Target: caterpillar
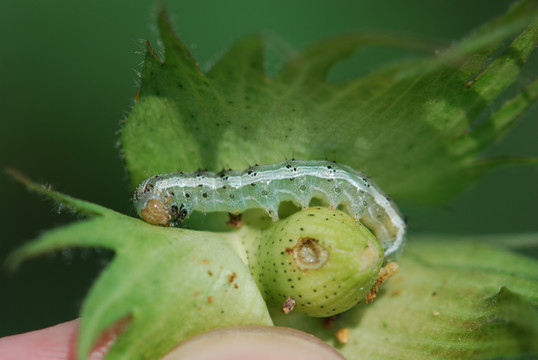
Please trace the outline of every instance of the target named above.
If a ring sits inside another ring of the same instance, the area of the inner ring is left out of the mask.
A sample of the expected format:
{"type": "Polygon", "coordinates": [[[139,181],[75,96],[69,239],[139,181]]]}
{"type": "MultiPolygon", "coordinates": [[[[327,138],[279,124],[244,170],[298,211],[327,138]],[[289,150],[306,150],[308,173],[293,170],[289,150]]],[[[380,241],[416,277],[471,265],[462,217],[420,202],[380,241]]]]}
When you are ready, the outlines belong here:
{"type": "Polygon", "coordinates": [[[335,209],[339,207],[364,224],[373,232],[382,246],[386,257],[397,256],[405,240],[406,225],[395,203],[386,195],[365,175],[346,165],[328,161],[314,161],[290,160],[271,165],[255,166],[243,171],[229,170],[217,173],[202,171],[187,173],[180,172],[153,176],[145,180],[136,188],[134,202],[138,215],[148,223],[166,226],[176,226],[187,218],[192,211],[210,212],[219,211],[237,213],[254,208],[263,208],[274,221],[278,220],[278,207],[281,202],[290,201],[307,209],[313,197],[335,209]]]}

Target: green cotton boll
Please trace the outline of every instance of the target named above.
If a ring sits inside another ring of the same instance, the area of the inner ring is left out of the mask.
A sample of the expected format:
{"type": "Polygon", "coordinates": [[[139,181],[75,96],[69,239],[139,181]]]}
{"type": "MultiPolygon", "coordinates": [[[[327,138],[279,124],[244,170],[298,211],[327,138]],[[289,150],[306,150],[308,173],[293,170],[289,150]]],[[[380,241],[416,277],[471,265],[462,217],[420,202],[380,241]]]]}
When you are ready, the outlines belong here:
{"type": "Polygon", "coordinates": [[[257,256],[252,256],[251,271],[267,302],[284,305],[290,297],[295,301],[294,310],[310,316],[321,317],[331,316],[346,311],[358,303],[370,290],[375,282],[384,259],[382,247],[368,228],[343,211],[320,207],[314,207],[296,213],[284,220],[275,223],[266,231],[260,240],[257,256]]]}

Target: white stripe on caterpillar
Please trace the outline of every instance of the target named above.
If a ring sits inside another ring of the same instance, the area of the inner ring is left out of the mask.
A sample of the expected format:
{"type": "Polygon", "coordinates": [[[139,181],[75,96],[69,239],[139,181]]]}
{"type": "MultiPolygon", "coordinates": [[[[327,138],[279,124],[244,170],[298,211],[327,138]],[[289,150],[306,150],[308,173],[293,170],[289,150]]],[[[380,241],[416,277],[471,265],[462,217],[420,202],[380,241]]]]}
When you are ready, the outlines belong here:
{"type": "Polygon", "coordinates": [[[405,241],[405,223],[395,203],[363,174],[348,166],[328,161],[313,161],[291,160],[272,165],[255,166],[243,171],[228,170],[217,173],[202,171],[191,173],[173,173],[154,176],[142,182],[136,189],[134,201],[137,212],[146,221],[152,224],[174,226],[188,217],[193,210],[204,212],[220,211],[234,213],[254,208],[264,208],[273,220],[278,220],[278,206],[283,201],[290,201],[307,209],[312,198],[320,199],[333,208],[340,207],[368,227],[374,234],[383,247],[386,257],[394,257],[398,255],[405,241]]]}

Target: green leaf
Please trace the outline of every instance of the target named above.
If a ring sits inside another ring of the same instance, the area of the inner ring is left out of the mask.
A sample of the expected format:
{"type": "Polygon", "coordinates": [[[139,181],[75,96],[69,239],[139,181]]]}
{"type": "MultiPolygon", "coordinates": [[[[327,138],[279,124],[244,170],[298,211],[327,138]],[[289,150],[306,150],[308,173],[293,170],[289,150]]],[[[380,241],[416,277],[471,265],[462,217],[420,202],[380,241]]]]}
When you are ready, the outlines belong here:
{"type": "Polygon", "coordinates": [[[159,58],[148,44],[139,97],[121,133],[122,146],[133,187],[150,175],[203,168],[216,171],[226,168],[243,169],[250,165],[276,163],[288,158],[311,160],[328,159],[347,164],[369,175],[388,193],[397,200],[427,203],[443,201],[461,190],[487,169],[506,163],[538,163],[537,159],[481,159],[480,153],[505,133],[522,113],[538,99],[537,82],[516,86],[521,69],[538,41],[538,4],[534,1],[521,1],[504,15],[479,28],[472,34],[451,46],[441,49],[435,41],[392,34],[355,33],[334,37],[315,44],[287,61],[272,79],[264,73],[264,38],[252,37],[239,42],[206,74],[201,72],[183,44],[174,34],[164,11],[159,14],[159,27],[165,50],[165,60],[159,58]],[[402,47],[421,51],[423,56],[382,67],[361,77],[342,82],[328,82],[327,77],[334,65],[357,50],[371,44],[402,47]]]}
{"type": "MultiPolygon", "coordinates": [[[[372,304],[363,304],[343,314],[330,329],[325,328],[320,320],[296,315],[286,317],[273,313],[275,325],[295,327],[314,334],[337,348],[349,359],[469,359],[526,355],[538,355],[538,261],[487,245],[488,237],[472,238],[423,236],[411,242],[400,262],[400,272],[380,288],[380,292],[372,304]],[[350,341],[346,344],[339,344],[334,336],[341,327],[350,330],[350,341]]],[[[518,242],[520,237],[528,240],[528,235],[521,236],[505,235],[503,240],[518,242]]],[[[538,235],[533,235],[534,247],[538,246],[538,235]]]]}
{"type": "Polygon", "coordinates": [[[78,213],[89,216],[99,216],[103,215],[114,216],[115,212],[101,206],[80,200],[72,197],[52,190],[52,186],[42,185],[34,182],[17,170],[13,168],[7,168],[5,172],[24,185],[30,190],[43,194],[52,199],[58,202],[60,211],[65,207],[74,213],[78,213]]]}
{"type": "Polygon", "coordinates": [[[80,332],[78,340],[78,357],[84,360],[103,332],[120,322],[129,321],[128,327],[108,353],[108,358],[159,358],[182,340],[192,335],[216,328],[243,324],[272,325],[265,303],[247,267],[228,243],[226,236],[214,233],[153,226],[144,222],[53,191],[49,188],[42,187],[19,175],[28,187],[74,206],[79,211],[92,215],[91,219],[50,231],[10,255],[7,266],[13,270],[24,260],[52,251],[76,247],[104,247],[115,251],[115,257],[95,283],[84,302],[80,332]]]}

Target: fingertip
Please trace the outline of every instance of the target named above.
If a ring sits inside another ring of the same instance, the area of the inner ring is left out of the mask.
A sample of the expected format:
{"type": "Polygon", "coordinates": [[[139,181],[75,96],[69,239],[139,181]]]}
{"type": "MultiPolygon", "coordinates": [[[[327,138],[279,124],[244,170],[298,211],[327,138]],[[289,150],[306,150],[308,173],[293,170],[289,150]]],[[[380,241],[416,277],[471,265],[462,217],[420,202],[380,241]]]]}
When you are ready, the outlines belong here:
{"type": "Polygon", "coordinates": [[[26,333],[0,338],[0,358],[8,360],[75,360],[75,343],[79,320],[77,319],[47,328],[26,333]]]}

